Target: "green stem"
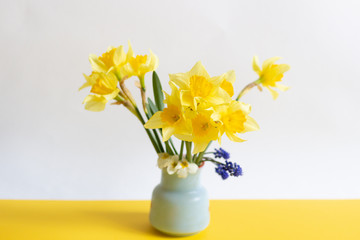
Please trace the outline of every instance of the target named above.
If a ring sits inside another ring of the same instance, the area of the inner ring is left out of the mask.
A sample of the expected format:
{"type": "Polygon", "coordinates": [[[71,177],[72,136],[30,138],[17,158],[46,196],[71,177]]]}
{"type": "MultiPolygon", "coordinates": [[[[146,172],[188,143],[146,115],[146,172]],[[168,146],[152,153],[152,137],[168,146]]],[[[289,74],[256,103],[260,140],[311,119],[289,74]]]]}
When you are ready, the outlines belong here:
{"type": "Polygon", "coordinates": [[[206,151],[209,147],[211,144],[211,140],[207,146],[204,151],[199,154],[197,160],[196,158],[196,163],[199,165],[206,151]]]}
{"type": "MultiPolygon", "coordinates": [[[[157,131],[157,129],[153,129],[152,131],[155,137],[155,139],[159,148],[159,149],[161,152],[165,152],[164,148],[163,147],[162,142],[159,135],[157,131]]],[[[151,115],[149,113],[145,113],[147,117],[147,119],[150,119],[151,115]]],[[[161,131],[160,129],[160,133],[161,135],[161,131]]]]}
{"type": "Polygon", "coordinates": [[[186,144],[187,157],[186,157],[188,162],[191,162],[192,161],[192,157],[191,152],[192,144],[191,142],[187,142],[187,140],[185,144],[186,144]]]}
{"type": "Polygon", "coordinates": [[[199,153],[195,154],[194,154],[192,158],[192,160],[195,164],[196,163],[197,157],[199,153]]]}
{"type": "Polygon", "coordinates": [[[180,149],[179,160],[182,160],[183,156],[184,142],[185,141],[181,141],[181,145],[180,149]]]}
{"type": "MultiPolygon", "coordinates": [[[[154,148],[157,153],[160,153],[160,150],[153,136],[152,135],[151,131],[148,128],[147,130],[144,126],[144,128],[149,138],[152,143],[154,148]]],[[[138,119],[139,119],[143,126],[145,123],[145,122],[137,106],[136,108],[135,106],[135,110],[137,114],[138,119]]]]}
{"type": "Polygon", "coordinates": [[[159,149],[161,152],[165,152],[165,151],[162,145],[162,142],[158,134],[157,129],[153,129],[153,131],[155,138],[157,142],[157,144],[159,148],[159,149]]]}
{"type": "Polygon", "coordinates": [[[168,141],[165,141],[165,144],[167,153],[171,154],[169,155],[174,155],[174,153],[171,148],[168,141]]]}
{"type": "Polygon", "coordinates": [[[250,83],[243,88],[239,94],[236,99],[236,101],[239,101],[239,99],[252,89],[254,87],[258,85],[259,81],[259,79],[255,81],[250,83]]]}
{"type": "Polygon", "coordinates": [[[178,153],[171,138],[168,140],[170,144],[175,155],[179,154],[178,153]]]}
{"type": "Polygon", "coordinates": [[[204,162],[207,161],[217,164],[224,164],[220,162],[210,158],[206,158],[203,160],[204,162]]]}
{"type": "Polygon", "coordinates": [[[141,90],[146,91],[145,81],[145,77],[143,76],[139,76],[138,78],[140,82],[141,90]]]}
{"type": "Polygon", "coordinates": [[[126,101],[125,100],[122,96],[118,95],[115,97],[115,100],[119,101],[120,102],[126,101]]]}
{"type": "MultiPolygon", "coordinates": [[[[127,108],[139,119],[143,126],[154,148],[157,153],[163,152],[159,147],[150,130],[145,128],[144,126],[145,122],[137,106],[135,101],[126,87],[124,83],[124,82],[127,77],[122,78],[119,74],[116,74],[117,79],[118,77],[120,87],[123,91],[125,95],[129,100],[131,103],[131,108],[128,106],[127,108]]],[[[123,98],[124,97],[117,96],[116,99],[118,100],[122,100],[123,98]]],[[[144,110],[146,114],[146,109],[144,104],[144,110]]],[[[157,137],[159,140],[159,143],[161,143],[160,139],[157,137]]],[[[144,83],[144,78],[143,81],[144,83]]]]}

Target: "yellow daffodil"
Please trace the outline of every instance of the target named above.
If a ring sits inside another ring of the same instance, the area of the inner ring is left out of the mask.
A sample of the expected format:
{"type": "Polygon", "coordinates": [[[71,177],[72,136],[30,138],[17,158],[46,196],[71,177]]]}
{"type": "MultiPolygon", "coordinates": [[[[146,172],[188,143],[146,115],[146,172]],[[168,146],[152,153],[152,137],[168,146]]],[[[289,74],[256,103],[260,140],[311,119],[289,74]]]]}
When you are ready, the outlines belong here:
{"type": "MultiPolygon", "coordinates": [[[[135,76],[139,77],[141,84],[142,88],[143,86],[142,82],[146,73],[154,71],[158,67],[159,61],[157,56],[150,50],[150,55],[138,55],[134,56],[134,54],[128,55],[128,63],[124,66],[124,70],[126,73],[127,77],[135,76]]],[[[132,49],[130,42],[129,43],[129,51],[133,52],[132,49]]]]}
{"type": "Polygon", "coordinates": [[[97,112],[99,111],[103,111],[107,102],[113,99],[117,96],[120,91],[117,87],[118,81],[116,77],[113,73],[110,72],[106,73],[94,73],[89,76],[84,75],[86,80],[86,82],[80,89],[87,87],[91,87],[91,93],[96,95],[89,95],[84,99],[85,109],[88,110],[97,112]]]}
{"type": "Polygon", "coordinates": [[[213,105],[221,104],[228,101],[231,99],[227,91],[230,89],[229,85],[232,82],[227,82],[222,86],[226,89],[221,88],[224,78],[220,76],[211,78],[204,67],[201,62],[197,62],[194,66],[190,71],[185,73],[171,74],[169,76],[171,81],[175,83],[180,88],[181,94],[181,101],[183,106],[191,108],[191,111],[196,111],[199,107],[204,109],[212,106],[213,105]]]}
{"type": "Polygon", "coordinates": [[[99,73],[93,72],[92,74],[88,76],[85,74],[83,74],[84,77],[86,81],[79,89],[79,91],[83,89],[88,87],[92,87],[96,82],[96,81],[99,77],[99,73]]]}
{"type": "Polygon", "coordinates": [[[172,90],[171,95],[165,93],[165,102],[168,106],[162,110],[164,111],[159,111],[154,114],[148,121],[144,126],[149,129],[153,129],[162,128],[163,141],[167,141],[174,134],[178,139],[186,141],[191,141],[192,138],[191,133],[191,127],[187,120],[184,117],[182,113],[182,108],[180,100],[180,95],[179,91],[176,86],[172,82],[170,85],[172,90]]]}
{"type": "Polygon", "coordinates": [[[193,140],[192,141],[194,144],[193,154],[204,151],[210,142],[211,141],[216,140],[220,140],[221,136],[219,130],[219,128],[214,122],[211,118],[212,113],[213,115],[213,110],[206,110],[199,112],[192,120],[191,119],[193,132],[192,131],[193,136],[193,140]]]}
{"type": "Polygon", "coordinates": [[[232,97],[234,94],[234,90],[233,85],[235,81],[235,71],[231,70],[221,76],[222,80],[220,87],[227,92],[230,97],[232,97]]]}
{"type": "Polygon", "coordinates": [[[219,127],[221,136],[225,132],[229,139],[236,142],[241,142],[245,141],[237,136],[238,133],[243,133],[258,130],[259,126],[253,118],[249,116],[251,109],[251,105],[247,104],[234,100],[227,104],[221,105],[216,107],[216,111],[211,115],[213,122],[219,127]]]}
{"type": "Polygon", "coordinates": [[[269,90],[272,95],[273,99],[277,98],[279,94],[274,89],[270,88],[273,87],[277,88],[282,91],[286,91],[289,87],[282,85],[278,83],[282,80],[283,76],[284,73],[290,69],[290,66],[286,64],[273,64],[278,60],[282,58],[278,57],[273,57],[264,61],[261,69],[258,62],[258,57],[254,55],[252,64],[253,66],[253,70],[259,75],[259,79],[254,83],[259,84],[261,84],[269,90]]]}
{"type": "Polygon", "coordinates": [[[128,63],[132,56],[133,56],[133,52],[130,43],[129,44],[129,49],[127,54],[125,54],[123,46],[120,46],[116,48],[114,47],[109,47],[107,51],[100,56],[99,57],[93,54],[90,54],[89,59],[90,62],[92,67],[93,72],[101,72],[103,73],[112,72],[121,80],[124,76],[124,71],[123,66],[127,63],[128,63]]]}

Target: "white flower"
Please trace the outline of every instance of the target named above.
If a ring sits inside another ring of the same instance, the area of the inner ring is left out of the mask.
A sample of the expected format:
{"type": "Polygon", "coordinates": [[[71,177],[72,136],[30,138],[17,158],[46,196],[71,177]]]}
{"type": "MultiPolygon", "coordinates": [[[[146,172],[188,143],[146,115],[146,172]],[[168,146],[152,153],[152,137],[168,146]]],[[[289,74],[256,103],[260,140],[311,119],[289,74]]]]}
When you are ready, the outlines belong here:
{"type": "Polygon", "coordinates": [[[169,162],[167,166],[167,170],[168,174],[172,175],[173,174],[177,172],[181,167],[179,160],[178,161],[178,156],[171,156],[169,162]]]}
{"type": "Polygon", "coordinates": [[[198,168],[198,166],[194,163],[189,163],[188,161],[184,160],[180,162],[179,161],[178,166],[180,166],[180,167],[177,172],[179,178],[186,178],[188,175],[188,173],[193,174],[197,172],[198,168]]]}
{"type": "Polygon", "coordinates": [[[159,153],[158,155],[158,159],[157,163],[159,168],[162,169],[168,167],[169,163],[170,163],[171,157],[168,153],[159,153]]]}
{"type": "Polygon", "coordinates": [[[159,153],[158,155],[158,159],[157,164],[160,169],[166,168],[167,171],[169,175],[177,174],[179,178],[186,178],[188,175],[188,173],[193,174],[197,172],[198,168],[198,166],[194,163],[190,163],[186,160],[179,161],[179,156],[175,155],[174,156],[170,155],[167,153],[159,153]]]}

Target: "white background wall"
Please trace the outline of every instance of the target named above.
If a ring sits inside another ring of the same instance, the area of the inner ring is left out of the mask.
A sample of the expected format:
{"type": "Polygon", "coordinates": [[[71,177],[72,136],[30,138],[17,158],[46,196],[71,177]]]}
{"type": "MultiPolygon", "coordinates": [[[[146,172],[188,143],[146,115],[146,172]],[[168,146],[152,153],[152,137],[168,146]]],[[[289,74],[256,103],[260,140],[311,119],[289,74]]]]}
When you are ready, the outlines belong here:
{"type": "Polygon", "coordinates": [[[257,78],[251,67],[251,58],[256,53],[261,60],[278,55],[284,57],[282,62],[291,64],[292,70],[284,77],[284,84],[291,86],[291,90],[281,94],[277,101],[272,100],[269,93],[254,90],[242,100],[253,105],[252,115],[261,126],[261,131],[243,136],[250,141],[240,144],[224,141],[223,147],[231,152],[232,160],[239,162],[246,173],[243,177],[222,181],[210,164],[203,171],[203,181],[212,198],[270,199],[287,198],[360,198],[360,129],[359,96],[360,84],[359,49],[360,37],[360,1],[288,1],[284,0],[264,1],[113,1],[0,1],[0,8],[0,80],[0,198],[11,199],[150,199],[152,188],[159,182],[160,172],[156,167],[156,156],[140,124],[122,107],[108,106],[105,112],[97,113],[85,111],[81,103],[88,91],[77,92],[78,87],[84,82],[82,75],[91,71],[87,58],[89,53],[101,54],[110,45],[124,45],[130,38],[137,53],[145,55],[150,47],[160,58],[158,72],[165,88],[169,90],[167,74],[188,71],[196,61],[201,60],[212,75],[218,75],[233,68],[237,73],[236,90],[257,78]]]}

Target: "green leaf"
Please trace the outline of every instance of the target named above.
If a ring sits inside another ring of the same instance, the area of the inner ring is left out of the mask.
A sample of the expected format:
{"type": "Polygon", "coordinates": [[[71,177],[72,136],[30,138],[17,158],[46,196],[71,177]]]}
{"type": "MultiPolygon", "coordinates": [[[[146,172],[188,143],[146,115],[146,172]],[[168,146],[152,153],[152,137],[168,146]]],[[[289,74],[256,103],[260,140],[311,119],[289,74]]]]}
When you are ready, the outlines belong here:
{"type": "Polygon", "coordinates": [[[161,83],[157,74],[154,70],[153,72],[153,89],[155,102],[158,110],[162,111],[164,107],[164,102],[163,104],[164,97],[164,93],[163,95],[161,83]]]}
{"type": "Polygon", "coordinates": [[[154,103],[149,97],[148,99],[148,104],[150,111],[152,114],[153,115],[157,112],[159,111],[157,107],[154,103]]]}
{"type": "Polygon", "coordinates": [[[147,111],[147,113],[145,113],[147,117],[147,119],[150,119],[153,115],[155,113],[152,112],[150,107],[148,103],[146,103],[146,106],[145,104],[147,111]]]}

